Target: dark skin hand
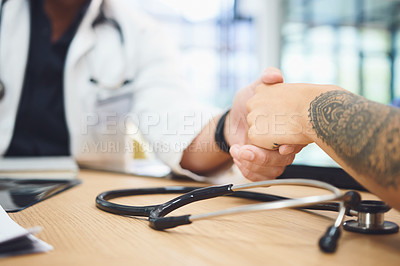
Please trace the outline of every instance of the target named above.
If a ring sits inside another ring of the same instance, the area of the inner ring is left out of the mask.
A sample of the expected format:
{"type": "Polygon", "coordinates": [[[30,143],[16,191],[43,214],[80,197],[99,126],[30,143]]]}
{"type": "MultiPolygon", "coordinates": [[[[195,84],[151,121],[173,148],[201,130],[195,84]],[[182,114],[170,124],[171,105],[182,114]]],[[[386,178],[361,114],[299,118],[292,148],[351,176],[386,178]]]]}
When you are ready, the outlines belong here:
{"type": "Polygon", "coordinates": [[[247,141],[247,124],[246,119],[247,113],[246,104],[247,100],[253,96],[255,87],[260,84],[265,83],[267,84],[272,83],[283,82],[280,71],[276,69],[268,68],[268,75],[263,75],[253,83],[237,92],[234,98],[231,110],[226,118],[224,130],[225,139],[231,147],[230,151],[230,155],[220,150],[214,140],[214,135],[219,116],[210,121],[187,148],[182,155],[181,166],[195,173],[205,175],[211,175],[216,171],[232,163],[232,157],[235,164],[237,165],[244,177],[250,180],[255,181],[274,178],[280,175],[284,170],[286,166],[292,163],[296,154],[302,149],[303,145],[282,145],[278,149],[273,151],[264,149],[251,145],[246,145],[247,141]]]}

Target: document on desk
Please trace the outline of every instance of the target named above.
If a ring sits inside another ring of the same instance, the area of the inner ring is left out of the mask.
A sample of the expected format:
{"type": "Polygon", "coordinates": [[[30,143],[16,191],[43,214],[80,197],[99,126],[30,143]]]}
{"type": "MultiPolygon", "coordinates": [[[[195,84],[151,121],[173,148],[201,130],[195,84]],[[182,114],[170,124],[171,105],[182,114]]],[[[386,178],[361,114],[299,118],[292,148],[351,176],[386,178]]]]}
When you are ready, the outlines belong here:
{"type": "Polygon", "coordinates": [[[11,178],[34,179],[73,179],[77,177],[79,170],[78,165],[72,157],[63,157],[9,157],[0,159],[0,178],[11,178]]]}
{"type": "Polygon", "coordinates": [[[39,239],[31,234],[41,231],[39,227],[28,229],[23,228],[12,220],[0,205],[0,258],[11,256],[34,253],[45,252],[52,250],[53,248],[52,246],[39,239]]]}

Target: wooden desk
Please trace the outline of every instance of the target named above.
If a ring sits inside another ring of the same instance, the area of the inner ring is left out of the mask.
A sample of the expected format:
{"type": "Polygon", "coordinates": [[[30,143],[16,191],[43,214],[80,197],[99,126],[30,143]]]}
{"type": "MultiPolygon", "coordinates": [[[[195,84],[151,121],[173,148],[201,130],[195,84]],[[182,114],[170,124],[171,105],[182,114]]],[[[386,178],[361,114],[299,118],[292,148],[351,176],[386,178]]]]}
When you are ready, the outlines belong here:
{"type": "MultiPolygon", "coordinates": [[[[337,252],[333,254],[323,254],[316,244],[328,225],[333,223],[334,213],[322,212],[315,214],[294,210],[282,210],[251,213],[200,221],[164,232],[152,230],[145,219],[138,219],[119,216],[103,212],[95,207],[95,198],[99,193],[109,189],[177,185],[196,185],[196,183],[156,179],[89,171],[82,171],[79,176],[84,182],[80,185],[17,213],[9,215],[23,227],[42,226],[44,230],[38,234],[39,238],[54,246],[54,250],[48,253],[13,257],[0,260],[2,266],[11,265],[145,265],[153,264],[174,265],[180,264],[189,265],[267,265],[400,265],[400,234],[380,236],[361,235],[344,231],[340,240],[337,252]]],[[[251,202],[246,200],[227,198],[220,198],[193,204],[176,212],[176,214],[201,213],[251,202]]],[[[126,198],[117,201],[121,203],[149,204],[160,203],[168,199],[172,195],[158,195],[126,198]]],[[[287,187],[275,187],[264,190],[289,196],[297,196],[308,189],[287,187]]],[[[388,220],[400,223],[400,214],[392,209],[386,216],[388,220]]],[[[363,198],[375,198],[364,193],[363,198]]]]}

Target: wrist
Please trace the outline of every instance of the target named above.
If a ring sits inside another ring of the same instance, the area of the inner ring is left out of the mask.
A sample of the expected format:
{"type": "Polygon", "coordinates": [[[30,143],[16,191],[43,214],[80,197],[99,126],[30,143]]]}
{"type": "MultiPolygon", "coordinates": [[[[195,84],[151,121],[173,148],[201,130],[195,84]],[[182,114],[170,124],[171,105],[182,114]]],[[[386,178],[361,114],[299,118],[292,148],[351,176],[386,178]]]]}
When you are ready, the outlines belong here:
{"type": "MultiPolygon", "coordinates": [[[[235,119],[236,116],[237,118],[237,114],[235,114],[235,110],[231,109],[229,113],[227,115],[225,119],[224,130],[224,136],[226,141],[229,146],[230,147],[235,144],[244,144],[241,137],[243,133],[240,130],[241,126],[242,128],[243,126],[238,119],[235,119]]],[[[245,118],[243,118],[243,121],[246,121],[245,118]]],[[[247,130],[246,133],[247,135],[247,130]]]]}
{"type": "Polygon", "coordinates": [[[310,90],[307,94],[307,99],[304,103],[303,110],[303,116],[302,122],[304,130],[304,135],[312,141],[315,142],[317,139],[316,133],[314,128],[312,125],[312,120],[316,118],[311,114],[311,110],[313,102],[314,101],[321,95],[330,91],[339,90],[343,90],[342,88],[334,85],[311,85],[310,90]]]}

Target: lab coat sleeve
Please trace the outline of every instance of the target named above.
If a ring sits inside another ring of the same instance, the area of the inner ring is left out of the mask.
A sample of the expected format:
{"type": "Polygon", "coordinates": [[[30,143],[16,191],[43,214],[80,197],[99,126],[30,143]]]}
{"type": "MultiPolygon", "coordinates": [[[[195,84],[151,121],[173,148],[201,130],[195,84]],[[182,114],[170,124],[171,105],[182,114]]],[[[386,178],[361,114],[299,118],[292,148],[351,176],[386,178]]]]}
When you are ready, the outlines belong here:
{"type": "Polygon", "coordinates": [[[135,80],[135,88],[133,108],[132,112],[137,118],[136,123],[142,134],[148,141],[153,152],[177,174],[184,175],[196,180],[211,182],[226,175],[230,171],[225,171],[213,177],[203,177],[181,168],[180,163],[183,152],[211,119],[223,111],[219,109],[202,104],[195,98],[190,90],[190,84],[185,84],[182,78],[182,70],[179,63],[179,56],[173,44],[159,27],[153,21],[146,21],[146,28],[141,29],[136,58],[139,63],[135,80]]]}

